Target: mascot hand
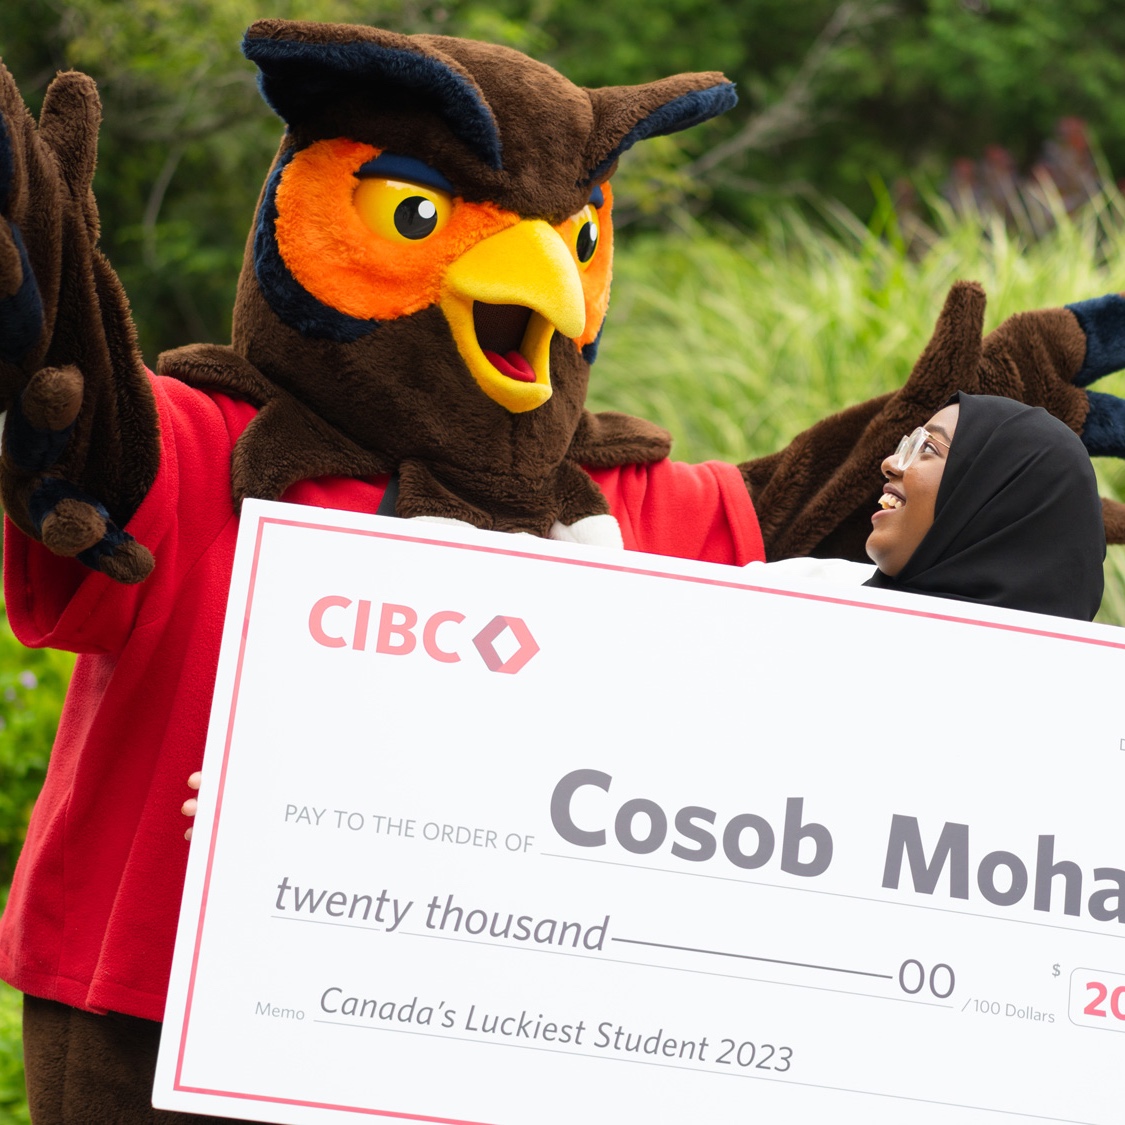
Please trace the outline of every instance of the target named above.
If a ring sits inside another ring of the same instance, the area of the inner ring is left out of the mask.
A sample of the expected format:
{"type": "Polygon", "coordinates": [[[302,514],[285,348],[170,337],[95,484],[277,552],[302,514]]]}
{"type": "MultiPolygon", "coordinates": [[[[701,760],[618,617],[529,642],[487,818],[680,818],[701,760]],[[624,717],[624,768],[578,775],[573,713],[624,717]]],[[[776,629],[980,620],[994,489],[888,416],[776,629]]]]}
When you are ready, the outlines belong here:
{"type": "MultiPolygon", "coordinates": [[[[937,408],[953,390],[1006,396],[1047,410],[1079,435],[1091,456],[1125,457],[1125,400],[1110,394],[1086,390],[1091,383],[1125,367],[1125,297],[1117,293],[1056,308],[1014,314],[981,340],[985,300],[983,290],[973,283],[957,282],[951,291],[933,338],[899,395],[919,407],[937,408]]],[[[1104,497],[1102,502],[1107,542],[1125,543],[1125,504],[1104,497]]]]}
{"type": "MultiPolygon", "coordinates": [[[[1086,335],[1086,351],[1073,382],[1080,387],[1086,387],[1106,375],[1125,368],[1125,296],[1116,294],[1074,304],[1068,307],[1086,335]]],[[[1091,456],[1125,457],[1125,400],[1113,395],[1095,391],[1086,391],[1089,407],[1080,435],[1091,456]]]]}
{"type": "MultiPolygon", "coordinates": [[[[1125,456],[1125,400],[1084,389],[1087,384],[1125,366],[1125,299],[1118,295],[1012,316],[986,337],[983,333],[986,298],[980,285],[962,280],[951,287],[930,341],[900,390],[833,415],[796,437],[786,449],[740,466],[759,511],[768,559],[805,555],[865,559],[864,545],[882,484],[880,463],[903,435],[925,422],[958,390],[1004,396],[1047,409],[1081,436],[1090,453],[1125,456]]],[[[1111,543],[1125,542],[1125,505],[1103,499],[1107,539],[1111,543]]]]}
{"type": "Polygon", "coordinates": [[[9,516],[24,530],[28,530],[55,554],[73,558],[126,584],[144,580],[154,567],[152,553],[116,525],[101,502],[54,471],[70,445],[83,398],[83,379],[76,366],[39,369],[10,409],[0,466],[0,484],[9,516]]]}
{"type": "Polygon", "coordinates": [[[1092,456],[1125,456],[1125,402],[1113,395],[1084,389],[1104,376],[1125,368],[1125,298],[1113,294],[1061,307],[1013,315],[984,339],[979,364],[966,383],[964,379],[960,389],[1008,396],[1048,410],[1078,433],[1092,456]]]}
{"type": "Polygon", "coordinates": [[[125,296],[110,265],[97,247],[98,216],[91,188],[101,110],[93,80],[75,72],[60,74],[49,87],[38,124],[31,118],[9,73],[0,65],[0,410],[7,410],[0,474],[0,493],[6,514],[21,530],[60,555],[74,557],[124,583],[142,580],[152,570],[152,555],[122,531],[154,479],[159,459],[158,425],[152,391],[139,354],[125,296]]]}
{"type": "MultiPolygon", "coordinates": [[[[1125,457],[1125,400],[1115,395],[1086,389],[1090,384],[1125,367],[1125,297],[1117,293],[1050,310],[1019,314],[1006,321],[985,339],[979,377],[979,391],[1008,395],[1047,409],[1078,433],[1091,456],[1125,457]]],[[[1103,514],[1108,543],[1125,543],[1125,504],[1103,497],[1103,514]]]]}

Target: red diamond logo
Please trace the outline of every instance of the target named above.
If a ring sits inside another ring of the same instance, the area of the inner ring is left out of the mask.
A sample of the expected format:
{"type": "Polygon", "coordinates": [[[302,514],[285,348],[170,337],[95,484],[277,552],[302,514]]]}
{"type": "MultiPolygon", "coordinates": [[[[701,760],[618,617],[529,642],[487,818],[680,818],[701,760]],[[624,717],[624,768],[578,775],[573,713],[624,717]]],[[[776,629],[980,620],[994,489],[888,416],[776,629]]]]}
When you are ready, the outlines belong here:
{"type": "Polygon", "coordinates": [[[533,637],[524,621],[520,618],[497,615],[473,639],[473,643],[490,671],[511,674],[519,672],[539,650],[539,646],[533,637]],[[506,629],[510,630],[518,645],[516,651],[505,660],[496,650],[494,643],[506,629]]]}

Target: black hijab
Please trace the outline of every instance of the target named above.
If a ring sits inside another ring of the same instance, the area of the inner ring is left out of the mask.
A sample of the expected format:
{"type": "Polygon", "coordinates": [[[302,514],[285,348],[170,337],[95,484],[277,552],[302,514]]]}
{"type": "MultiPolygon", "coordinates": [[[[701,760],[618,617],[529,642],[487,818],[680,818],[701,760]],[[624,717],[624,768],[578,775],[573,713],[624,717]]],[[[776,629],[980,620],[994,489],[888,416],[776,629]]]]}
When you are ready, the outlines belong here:
{"type": "Polygon", "coordinates": [[[899,575],[893,579],[878,571],[865,585],[1088,620],[1094,618],[1102,597],[1105,538],[1100,501],[1090,459],[1080,439],[1065,424],[1044,411],[1004,398],[959,392],[950,402],[959,401],[959,415],[936,499],[934,523],[899,575]]]}

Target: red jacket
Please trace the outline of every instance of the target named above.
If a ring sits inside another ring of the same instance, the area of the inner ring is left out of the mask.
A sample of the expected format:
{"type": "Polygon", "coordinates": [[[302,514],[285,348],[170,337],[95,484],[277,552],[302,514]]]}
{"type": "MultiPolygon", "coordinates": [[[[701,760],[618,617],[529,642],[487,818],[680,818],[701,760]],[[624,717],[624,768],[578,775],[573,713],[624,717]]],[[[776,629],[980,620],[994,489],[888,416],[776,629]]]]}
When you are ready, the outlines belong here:
{"type": "MultiPolygon", "coordinates": [[[[158,566],[139,586],[122,586],[69,560],[55,557],[5,522],[5,601],[13,630],[24,644],[75,650],[79,655],[50,764],[0,926],[0,977],[24,992],[95,1012],[114,1011],[155,1020],[162,1019],[187,852],[180,806],[187,796],[186,777],[201,765],[238,523],[231,504],[230,456],[234,443],[256,412],[251,405],[194,390],[174,379],[154,378],[163,443],[161,469],[128,530],[154,553],[158,566]]],[[[738,469],[719,462],[693,466],[663,460],[659,464],[592,471],[621,527],[626,548],[738,565],[765,558],[757,518],[738,469]]],[[[297,484],[283,496],[289,502],[364,512],[377,510],[387,479],[324,478],[297,484]]]]}

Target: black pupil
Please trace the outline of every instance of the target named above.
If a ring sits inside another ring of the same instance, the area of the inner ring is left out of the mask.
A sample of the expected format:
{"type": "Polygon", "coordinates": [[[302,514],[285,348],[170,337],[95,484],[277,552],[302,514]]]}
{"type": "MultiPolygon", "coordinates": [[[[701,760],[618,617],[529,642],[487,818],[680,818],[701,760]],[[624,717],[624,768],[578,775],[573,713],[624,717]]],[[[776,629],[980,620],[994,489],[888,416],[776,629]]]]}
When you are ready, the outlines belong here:
{"type": "Polygon", "coordinates": [[[425,238],[434,231],[438,220],[437,210],[432,201],[421,196],[413,196],[402,201],[396,208],[394,215],[394,222],[396,229],[403,237],[415,240],[425,238]]]}
{"type": "Polygon", "coordinates": [[[586,221],[578,232],[576,243],[576,253],[579,261],[583,263],[587,262],[592,258],[597,246],[598,231],[594,222],[586,221]]]}

